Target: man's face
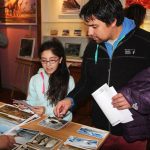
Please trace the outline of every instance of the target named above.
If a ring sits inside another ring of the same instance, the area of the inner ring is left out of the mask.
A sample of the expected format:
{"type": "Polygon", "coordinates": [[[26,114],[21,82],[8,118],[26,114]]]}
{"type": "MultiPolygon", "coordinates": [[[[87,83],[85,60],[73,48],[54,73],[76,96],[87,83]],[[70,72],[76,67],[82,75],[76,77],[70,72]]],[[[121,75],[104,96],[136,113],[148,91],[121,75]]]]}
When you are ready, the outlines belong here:
{"type": "Polygon", "coordinates": [[[92,20],[90,20],[87,22],[86,23],[88,27],[88,36],[94,40],[98,43],[100,43],[104,41],[111,40],[112,40],[113,36],[113,29],[115,26],[115,22],[110,25],[108,25],[105,23],[95,18],[92,20]]]}

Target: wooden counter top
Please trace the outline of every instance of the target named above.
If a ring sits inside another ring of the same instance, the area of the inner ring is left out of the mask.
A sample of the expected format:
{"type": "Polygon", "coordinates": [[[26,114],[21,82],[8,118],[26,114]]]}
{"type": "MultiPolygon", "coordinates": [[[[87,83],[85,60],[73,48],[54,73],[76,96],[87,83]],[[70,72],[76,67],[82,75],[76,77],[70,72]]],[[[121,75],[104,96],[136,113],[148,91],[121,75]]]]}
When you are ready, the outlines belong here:
{"type": "MultiPolygon", "coordinates": [[[[55,130],[47,128],[44,127],[39,125],[39,122],[47,117],[45,116],[47,115],[43,115],[42,117],[36,120],[30,122],[22,126],[23,128],[35,130],[42,132],[53,137],[55,137],[62,140],[62,143],[61,144],[66,141],[69,136],[75,136],[83,138],[91,139],[96,140],[99,142],[98,148],[96,149],[99,149],[104,141],[105,141],[109,134],[109,131],[108,133],[105,137],[105,138],[100,139],[93,137],[84,135],[77,133],[77,130],[81,128],[82,124],[80,124],[73,122],[68,123],[66,126],[59,130],[55,130]]],[[[0,106],[4,104],[5,103],[0,102],[0,106]]],[[[57,148],[55,149],[57,150],[57,148]]]]}

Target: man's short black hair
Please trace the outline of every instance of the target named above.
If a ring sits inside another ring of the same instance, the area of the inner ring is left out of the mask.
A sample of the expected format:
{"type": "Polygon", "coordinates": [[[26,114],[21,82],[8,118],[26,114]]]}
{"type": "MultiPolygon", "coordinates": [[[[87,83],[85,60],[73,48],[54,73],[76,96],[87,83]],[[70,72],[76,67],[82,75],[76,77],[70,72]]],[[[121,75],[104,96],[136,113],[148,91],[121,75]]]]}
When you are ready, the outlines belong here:
{"type": "Polygon", "coordinates": [[[122,24],[124,18],[124,14],[122,5],[120,1],[118,0],[89,0],[82,8],[80,14],[79,13],[80,18],[84,19],[87,22],[92,19],[94,19],[94,17],[99,20],[106,23],[108,25],[110,25],[115,19],[117,20],[116,25],[119,26],[122,24]]]}

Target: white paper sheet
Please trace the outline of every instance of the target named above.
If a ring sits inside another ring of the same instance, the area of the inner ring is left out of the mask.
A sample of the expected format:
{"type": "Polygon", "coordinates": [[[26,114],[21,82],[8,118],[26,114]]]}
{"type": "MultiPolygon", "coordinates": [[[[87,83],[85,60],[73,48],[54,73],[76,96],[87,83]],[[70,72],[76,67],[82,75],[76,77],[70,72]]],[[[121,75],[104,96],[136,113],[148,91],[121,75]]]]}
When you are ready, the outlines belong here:
{"type": "Polygon", "coordinates": [[[113,107],[112,102],[112,97],[117,94],[117,93],[113,87],[110,87],[106,84],[105,84],[102,86],[94,92],[93,91],[92,95],[99,106],[102,110],[103,112],[106,116],[109,121],[112,125],[113,126],[114,126],[120,123],[125,123],[129,122],[133,120],[132,115],[132,114],[128,109],[120,110],[117,109],[113,107]]]}

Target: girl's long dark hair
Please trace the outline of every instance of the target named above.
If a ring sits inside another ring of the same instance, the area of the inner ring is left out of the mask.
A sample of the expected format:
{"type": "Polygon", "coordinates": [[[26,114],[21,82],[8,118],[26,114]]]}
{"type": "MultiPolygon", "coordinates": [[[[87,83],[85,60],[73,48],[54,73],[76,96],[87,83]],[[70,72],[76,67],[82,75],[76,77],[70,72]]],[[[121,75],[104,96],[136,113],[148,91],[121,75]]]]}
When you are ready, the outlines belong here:
{"type": "Polygon", "coordinates": [[[49,81],[49,85],[47,93],[46,93],[48,97],[51,101],[50,102],[54,104],[55,104],[60,100],[64,98],[67,94],[69,79],[69,74],[68,69],[66,65],[66,58],[64,48],[62,44],[58,39],[54,38],[52,40],[44,42],[39,49],[39,54],[40,58],[43,51],[48,50],[52,51],[52,53],[60,58],[62,58],[62,60],[57,69],[54,73],[50,75],[49,81]]]}

